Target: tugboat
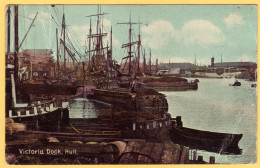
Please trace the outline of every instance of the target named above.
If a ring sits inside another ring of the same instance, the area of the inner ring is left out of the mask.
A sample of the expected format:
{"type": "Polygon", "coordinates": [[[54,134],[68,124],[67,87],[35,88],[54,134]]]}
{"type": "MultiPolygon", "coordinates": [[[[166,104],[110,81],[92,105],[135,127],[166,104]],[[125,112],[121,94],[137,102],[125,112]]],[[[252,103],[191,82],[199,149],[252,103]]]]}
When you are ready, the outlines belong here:
{"type": "Polygon", "coordinates": [[[257,84],[253,83],[255,84],[251,84],[252,89],[253,88],[256,88],[257,86],[257,84]]]}
{"type": "Polygon", "coordinates": [[[231,86],[241,86],[241,83],[236,80],[234,84],[231,86]]]}

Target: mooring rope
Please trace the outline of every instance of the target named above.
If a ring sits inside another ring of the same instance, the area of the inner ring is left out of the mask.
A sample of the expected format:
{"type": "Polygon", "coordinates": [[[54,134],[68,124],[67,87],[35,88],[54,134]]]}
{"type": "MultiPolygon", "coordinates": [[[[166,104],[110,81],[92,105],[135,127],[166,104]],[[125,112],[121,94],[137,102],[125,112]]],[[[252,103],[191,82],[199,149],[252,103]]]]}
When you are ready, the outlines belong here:
{"type": "Polygon", "coordinates": [[[74,131],[81,135],[82,133],[75,128],[71,123],[72,122],[68,122],[70,123],[70,125],[74,131]]]}

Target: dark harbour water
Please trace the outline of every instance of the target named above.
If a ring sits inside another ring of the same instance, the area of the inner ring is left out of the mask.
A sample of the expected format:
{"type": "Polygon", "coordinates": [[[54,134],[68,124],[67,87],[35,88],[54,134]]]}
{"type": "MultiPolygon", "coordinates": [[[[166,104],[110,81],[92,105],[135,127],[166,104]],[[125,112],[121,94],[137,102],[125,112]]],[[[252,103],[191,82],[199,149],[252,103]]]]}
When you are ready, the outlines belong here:
{"type": "MultiPolygon", "coordinates": [[[[202,155],[205,161],[208,161],[210,156],[214,156],[216,160],[216,163],[231,164],[243,164],[256,163],[256,150],[257,116],[257,101],[256,88],[251,88],[252,81],[239,80],[241,83],[241,87],[228,86],[234,83],[235,79],[200,79],[198,91],[172,92],[161,92],[166,95],[169,106],[169,112],[173,117],[178,116],[182,116],[183,126],[192,128],[209,131],[231,133],[242,133],[243,137],[240,141],[239,146],[242,150],[242,155],[224,155],[198,150],[198,155],[202,155]]],[[[99,110],[108,106],[86,99],[78,98],[70,101],[70,118],[96,118],[99,110]]]]}

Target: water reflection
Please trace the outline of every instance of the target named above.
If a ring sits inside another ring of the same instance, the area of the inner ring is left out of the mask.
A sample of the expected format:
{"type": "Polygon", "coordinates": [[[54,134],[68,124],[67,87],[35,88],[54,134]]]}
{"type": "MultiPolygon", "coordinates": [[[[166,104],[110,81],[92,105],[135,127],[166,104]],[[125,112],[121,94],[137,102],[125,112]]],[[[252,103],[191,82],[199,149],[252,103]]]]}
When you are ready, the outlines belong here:
{"type": "Polygon", "coordinates": [[[97,118],[98,116],[98,112],[102,109],[106,108],[110,108],[110,106],[105,104],[103,104],[99,102],[94,101],[90,99],[82,98],[78,98],[70,100],[70,118],[97,118]]]}
{"type": "MultiPolygon", "coordinates": [[[[208,131],[230,133],[236,133],[243,134],[243,137],[239,143],[240,149],[232,153],[222,153],[223,155],[219,155],[218,153],[214,153],[203,151],[198,151],[198,154],[204,156],[205,160],[208,160],[207,157],[214,156],[216,157],[216,163],[231,163],[236,164],[252,163],[256,163],[256,142],[257,110],[257,96],[256,88],[251,87],[252,82],[250,82],[243,80],[238,80],[242,83],[240,87],[229,86],[229,84],[235,83],[233,79],[200,79],[198,91],[176,92],[163,92],[166,96],[169,106],[169,112],[173,117],[182,116],[183,126],[208,131]],[[234,154],[241,154],[239,157],[234,154]]],[[[77,98],[70,101],[70,118],[97,118],[99,110],[106,108],[110,108],[109,106],[95,102],[93,100],[77,98]]]]}

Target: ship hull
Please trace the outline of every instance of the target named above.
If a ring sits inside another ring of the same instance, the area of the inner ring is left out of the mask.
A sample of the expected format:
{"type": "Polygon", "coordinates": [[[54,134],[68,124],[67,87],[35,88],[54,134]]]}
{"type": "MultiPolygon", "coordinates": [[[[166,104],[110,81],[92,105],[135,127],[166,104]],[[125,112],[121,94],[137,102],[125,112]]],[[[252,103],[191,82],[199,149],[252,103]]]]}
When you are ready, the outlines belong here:
{"type": "Polygon", "coordinates": [[[185,83],[187,84],[179,85],[167,85],[169,86],[161,84],[153,85],[147,85],[146,88],[155,89],[153,90],[160,91],[182,91],[193,90],[197,90],[198,88],[198,84],[196,83],[185,83]]]}
{"type": "Polygon", "coordinates": [[[12,117],[10,118],[16,123],[22,123],[26,125],[27,129],[32,130],[52,131],[61,131],[69,122],[69,112],[68,108],[62,109],[64,108],[58,108],[54,110],[49,112],[45,112],[41,114],[40,113],[35,115],[21,115],[19,118],[18,116],[12,117]]]}
{"type": "Polygon", "coordinates": [[[180,91],[193,90],[197,90],[198,88],[198,83],[194,81],[190,81],[190,83],[187,79],[176,77],[147,77],[145,78],[141,78],[141,79],[143,82],[143,87],[153,89],[159,91],[180,91]]]}
{"type": "Polygon", "coordinates": [[[182,127],[174,126],[171,130],[171,138],[173,142],[188,146],[191,148],[205,150],[213,152],[222,153],[226,153],[241,154],[241,148],[240,150],[238,144],[241,139],[243,135],[244,134],[237,134],[221,133],[205,131],[198,130],[182,127]]]}

